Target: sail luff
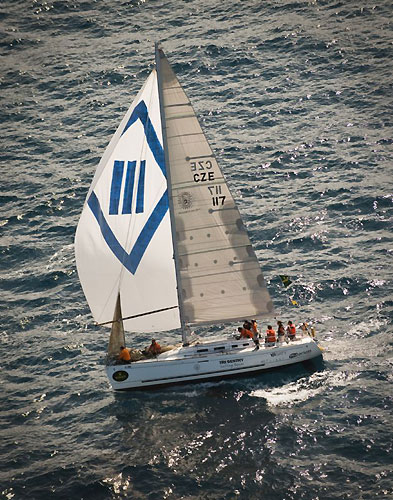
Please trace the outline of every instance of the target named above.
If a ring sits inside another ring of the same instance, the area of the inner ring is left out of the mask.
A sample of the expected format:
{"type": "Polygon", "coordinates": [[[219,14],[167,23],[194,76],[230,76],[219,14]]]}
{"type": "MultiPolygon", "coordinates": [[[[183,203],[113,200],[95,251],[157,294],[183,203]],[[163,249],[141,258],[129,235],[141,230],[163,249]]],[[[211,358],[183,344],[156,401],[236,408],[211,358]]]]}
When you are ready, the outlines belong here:
{"type": "Polygon", "coordinates": [[[166,174],[168,185],[169,208],[172,233],[172,238],[176,278],[177,284],[177,291],[179,308],[179,312],[182,334],[183,345],[187,343],[187,333],[183,311],[183,303],[181,291],[181,285],[179,268],[178,249],[176,239],[176,230],[174,220],[174,214],[171,178],[171,172],[167,145],[166,120],[162,87],[161,66],[161,58],[165,57],[164,52],[159,48],[159,43],[155,43],[155,59],[157,75],[158,91],[160,108],[164,155],[165,156],[166,174]]]}

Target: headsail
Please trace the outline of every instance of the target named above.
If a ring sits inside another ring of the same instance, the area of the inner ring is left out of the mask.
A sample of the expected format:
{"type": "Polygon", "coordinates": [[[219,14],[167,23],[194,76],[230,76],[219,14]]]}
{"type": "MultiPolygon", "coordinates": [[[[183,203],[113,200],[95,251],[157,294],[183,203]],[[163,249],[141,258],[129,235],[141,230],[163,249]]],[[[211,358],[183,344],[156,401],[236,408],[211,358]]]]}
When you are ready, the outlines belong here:
{"type": "Polygon", "coordinates": [[[148,332],[173,329],[180,326],[177,304],[176,283],[168,205],[166,170],[162,142],[162,130],[157,87],[157,75],[154,69],[125,116],[109,144],[98,167],[86,200],[76,233],[75,248],[78,272],[83,289],[95,320],[99,323],[110,322],[114,316],[117,298],[120,294],[122,317],[134,316],[147,311],[168,310],[124,321],[124,330],[148,332]]]}
{"type": "Polygon", "coordinates": [[[171,184],[171,188],[176,234],[178,274],[180,278],[180,299],[185,323],[200,324],[229,321],[272,314],[273,306],[260,267],[237,208],[220,169],[195,114],[190,102],[170,66],[162,50],[158,49],[158,71],[162,93],[171,184]]]}

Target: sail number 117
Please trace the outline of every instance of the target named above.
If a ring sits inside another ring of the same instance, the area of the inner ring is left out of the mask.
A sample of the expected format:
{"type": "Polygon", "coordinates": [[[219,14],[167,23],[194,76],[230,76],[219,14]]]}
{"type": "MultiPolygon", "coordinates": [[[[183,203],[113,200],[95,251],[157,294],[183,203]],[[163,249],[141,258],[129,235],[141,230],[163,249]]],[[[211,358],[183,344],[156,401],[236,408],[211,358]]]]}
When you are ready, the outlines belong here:
{"type": "MultiPolygon", "coordinates": [[[[194,162],[190,162],[191,171],[193,172],[193,178],[194,182],[199,183],[215,181],[214,171],[210,169],[214,166],[210,160],[199,160],[194,162]]],[[[225,202],[226,196],[222,195],[221,185],[213,185],[207,186],[211,196],[213,206],[222,206],[225,202]]]]}
{"type": "Polygon", "coordinates": [[[221,185],[216,185],[212,186],[208,186],[209,191],[212,196],[212,202],[213,206],[220,206],[224,205],[226,196],[222,195],[221,194],[221,185]]]}

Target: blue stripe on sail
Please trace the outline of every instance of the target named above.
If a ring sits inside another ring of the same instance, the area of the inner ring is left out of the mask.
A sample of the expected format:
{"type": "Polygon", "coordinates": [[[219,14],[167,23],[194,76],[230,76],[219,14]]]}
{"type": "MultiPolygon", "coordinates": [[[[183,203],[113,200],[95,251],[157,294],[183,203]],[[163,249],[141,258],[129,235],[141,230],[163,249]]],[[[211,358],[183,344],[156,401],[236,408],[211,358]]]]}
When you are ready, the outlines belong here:
{"type": "Polygon", "coordinates": [[[145,134],[147,142],[152,153],[162,172],[166,176],[165,160],[164,156],[164,152],[153,126],[151,121],[148,115],[148,110],[144,101],[140,101],[133,111],[121,135],[123,135],[133,123],[135,123],[137,119],[140,119],[144,127],[145,134]]]}
{"type": "Polygon", "coordinates": [[[140,168],[138,185],[137,194],[136,213],[142,213],[144,209],[144,196],[145,174],[145,167],[146,161],[142,160],[140,164],[140,168]]]}
{"type": "Polygon", "coordinates": [[[118,260],[134,275],[148,246],[155,233],[166,213],[168,209],[168,196],[167,191],[165,191],[153,211],[141,232],[129,255],[121,245],[109,226],[101,209],[99,200],[93,191],[88,200],[88,205],[97,221],[104,239],[118,260]]]}
{"type": "Polygon", "coordinates": [[[131,214],[132,200],[133,191],[136,165],[136,161],[129,162],[127,164],[126,179],[125,183],[124,196],[123,203],[122,214],[131,214]]]}
{"type": "Polygon", "coordinates": [[[111,187],[110,198],[109,215],[117,215],[118,213],[120,196],[120,192],[123,175],[124,165],[124,161],[115,160],[113,170],[111,187]]]}
{"type": "MultiPolygon", "coordinates": [[[[159,226],[167,211],[169,206],[168,199],[168,194],[166,190],[154,209],[136,241],[129,257],[133,264],[136,263],[135,269],[134,274],[142,257],[154,234],[159,226]]],[[[126,266],[129,270],[131,269],[127,266],[126,266]]]]}

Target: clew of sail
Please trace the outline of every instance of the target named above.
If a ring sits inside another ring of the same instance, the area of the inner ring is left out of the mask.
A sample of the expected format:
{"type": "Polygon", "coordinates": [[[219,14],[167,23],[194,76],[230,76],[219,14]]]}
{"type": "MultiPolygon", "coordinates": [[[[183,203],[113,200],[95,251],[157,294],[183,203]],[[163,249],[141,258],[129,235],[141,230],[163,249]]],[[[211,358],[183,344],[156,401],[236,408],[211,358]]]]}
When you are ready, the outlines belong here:
{"type": "Polygon", "coordinates": [[[127,112],[109,144],[99,164],[87,197],[77,229],[75,240],[75,249],[78,274],[86,297],[94,318],[99,323],[111,322],[116,310],[121,310],[124,318],[156,310],[171,309],[123,321],[126,331],[147,332],[173,329],[180,327],[177,294],[170,221],[169,217],[166,169],[162,143],[162,130],[156,73],[154,69],[127,112]],[[116,306],[119,295],[120,303],[116,306]]]}
{"type": "Polygon", "coordinates": [[[175,239],[179,285],[179,294],[184,322],[196,325],[238,320],[272,314],[273,306],[256,256],[230,191],[200,125],[190,102],[170,66],[162,50],[158,49],[158,71],[162,93],[168,164],[170,168],[171,191],[175,231],[175,239]]]}

